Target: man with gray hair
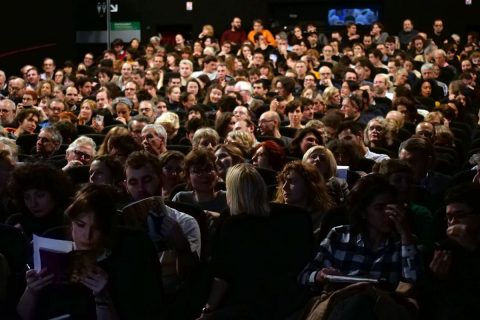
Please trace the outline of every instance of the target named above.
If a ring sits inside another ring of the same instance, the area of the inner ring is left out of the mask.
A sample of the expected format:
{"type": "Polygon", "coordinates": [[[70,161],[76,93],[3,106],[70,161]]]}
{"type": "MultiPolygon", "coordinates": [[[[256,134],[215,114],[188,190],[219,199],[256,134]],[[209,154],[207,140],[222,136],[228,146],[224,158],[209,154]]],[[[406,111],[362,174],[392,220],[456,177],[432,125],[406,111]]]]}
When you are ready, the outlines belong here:
{"type": "Polygon", "coordinates": [[[440,81],[446,84],[448,84],[455,78],[457,71],[455,67],[450,65],[447,61],[447,55],[445,51],[441,49],[438,49],[433,52],[433,56],[435,61],[435,64],[439,67],[440,71],[440,75],[438,77],[438,81],[440,81]]]}
{"type": "Polygon", "coordinates": [[[67,170],[70,168],[83,165],[90,165],[96,153],[96,145],[92,138],[84,136],[80,136],[80,137],[70,144],[66,151],[66,155],[67,165],[61,170],[67,170]]]}
{"type": "Polygon", "coordinates": [[[4,100],[0,100],[0,125],[7,127],[12,126],[14,121],[15,115],[15,102],[9,99],[2,99],[4,100]]]}
{"type": "Polygon", "coordinates": [[[445,83],[439,81],[435,79],[434,70],[433,71],[434,65],[431,63],[424,63],[421,67],[421,71],[422,79],[430,79],[434,81],[436,85],[432,89],[432,96],[437,97],[442,97],[446,96],[448,92],[448,88],[445,83]]]}
{"type": "Polygon", "coordinates": [[[61,134],[56,128],[52,127],[44,127],[40,132],[37,138],[36,147],[36,151],[35,158],[38,160],[46,160],[52,157],[59,149],[62,143],[63,139],[61,134]]]}
{"type": "Polygon", "coordinates": [[[7,87],[6,76],[5,72],[2,70],[0,70],[0,95],[4,96],[5,98],[8,94],[8,90],[7,87]]]}
{"type": "Polygon", "coordinates": [[[142,144],[145,150],[146,151],[158,157],[162,154],[167,151],[166,145],[167,141],[167,133],[165,129],[162,125],[158,124],[147,124],[142,130],[141,136],[142,138],[142,144]]]}

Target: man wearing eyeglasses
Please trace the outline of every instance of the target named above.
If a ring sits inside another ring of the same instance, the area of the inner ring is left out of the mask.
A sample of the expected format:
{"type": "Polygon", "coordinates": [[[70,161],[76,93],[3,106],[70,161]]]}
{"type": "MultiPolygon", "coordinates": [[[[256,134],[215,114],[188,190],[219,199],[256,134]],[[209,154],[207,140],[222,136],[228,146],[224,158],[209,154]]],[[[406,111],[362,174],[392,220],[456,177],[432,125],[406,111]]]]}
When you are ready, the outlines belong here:
{"type": "Polygon", "coordinates": [[[63,169],[64,171],[74,167],[85,165],[90,165],[95,155],[96,145],[94,141],[90,137],[82,136],[73,141],[69,146],[66,151],[66,155],[67,165],[63,169]]]}

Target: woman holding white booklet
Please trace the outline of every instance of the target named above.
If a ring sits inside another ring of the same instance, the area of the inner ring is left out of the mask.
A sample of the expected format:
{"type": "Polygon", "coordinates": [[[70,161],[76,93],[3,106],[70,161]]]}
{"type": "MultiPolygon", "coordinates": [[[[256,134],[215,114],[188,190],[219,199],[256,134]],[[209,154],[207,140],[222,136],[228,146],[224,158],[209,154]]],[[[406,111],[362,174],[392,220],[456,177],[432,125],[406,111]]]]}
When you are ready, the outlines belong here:
{"type": "MultiPolygon", "coordinates": [[[[111,187],[104,185],[96,185],[90,184],[81,189],[77,194],[73,202],[66,210],[66,215],[70,222],[66,232],[67,238],[72,240],[74,250],[70,253],[78,257],[71,265],[72,270],[60,281],[56,270],[52,267],[43,268],[38,272],[32,269],[27,271],[26,276],[27,287],[17,307],[18,312],[22,319],[47,319],[69,315],[70,319],[135,319],[136,317],[144,319],[157,318],[161,316],[161,273],[153,245],[144,233],[118,228],[116,221],[115,196],[111,187]],[[79,255],[83,255],[81,265],[77,264],[79,255]],[[92,255],[91,264],[85,256],[92,255]]],[[[53,230],[46,235],[54,238],[59,233],[53,230]]],[[[61,228],[59,232],[65,235],[65,228],[61,228]]],[[[42,267],[44,262],[42,257],[42,267]]]]}

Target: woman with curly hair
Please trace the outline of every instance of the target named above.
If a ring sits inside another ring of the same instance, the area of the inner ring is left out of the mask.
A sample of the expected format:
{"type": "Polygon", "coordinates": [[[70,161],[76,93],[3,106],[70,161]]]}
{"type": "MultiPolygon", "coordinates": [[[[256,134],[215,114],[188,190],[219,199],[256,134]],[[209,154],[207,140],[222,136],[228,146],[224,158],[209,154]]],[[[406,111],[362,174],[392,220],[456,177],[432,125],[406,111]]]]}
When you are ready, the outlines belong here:
{"type": "Polygon", "coordinates": [[[299,160],[287,163],[277,177],[278,182],[275,202],[297,206],[305,209],[310,212],[312,219],[314,235],[318,235],[326,212],[333,206],[333,202],[328,192],[323,178],[315,167],[308,163],[299,160]]]}
{"type": "Polygon", "coordinates": [[[260,143],[253,149],[252,154],[252,163],[254,167],[268,169],[275,171],[279,171],[282,169],[285,162],[285,152],[283,148],[276,142],[271,140],[267,140],[260,143]]]}
{"type": "Polygon", "coordinates": [[[29,240],[33,234],[41,235],[47,230],[54,227],[62,226],[64,222],[63,211],[66,206],[69,202],[73,189],[68,177],[61,171],[42,163],[29,163],[16,167],[13,171],[8,189],[15,203],[21,212],[12,215],[6,220],[6,224],[14,226],[20,229],[29,240]]]}
{"type": "Polygon", "coordinates": [[[398,152],[399,143],[395,140],[393,135],[393,131],[388,122],[385,118],[381,117],[376,117],[369,121],[364,131],[364,141],[366,146],[370,148],[383,148],[388,150],[395,154],[398,152]]]}

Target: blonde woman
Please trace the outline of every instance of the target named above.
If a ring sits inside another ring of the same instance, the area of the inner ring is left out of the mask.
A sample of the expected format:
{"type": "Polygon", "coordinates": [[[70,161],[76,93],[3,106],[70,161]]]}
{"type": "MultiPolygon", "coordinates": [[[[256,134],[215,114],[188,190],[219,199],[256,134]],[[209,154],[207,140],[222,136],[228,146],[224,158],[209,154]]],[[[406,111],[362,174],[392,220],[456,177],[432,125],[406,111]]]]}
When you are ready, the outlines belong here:
{"type": "Polygon", "coordinates": [[[307,150],[303,157],[304,162],[314,165],[326,183],[327,190],[335,203],[339,205],[344,203],[348,193],[348,185],[345,179],[339,178],[337,176],[337,163],[333,153],[327,148],[323,146],[314,146],[307,150]]]}

